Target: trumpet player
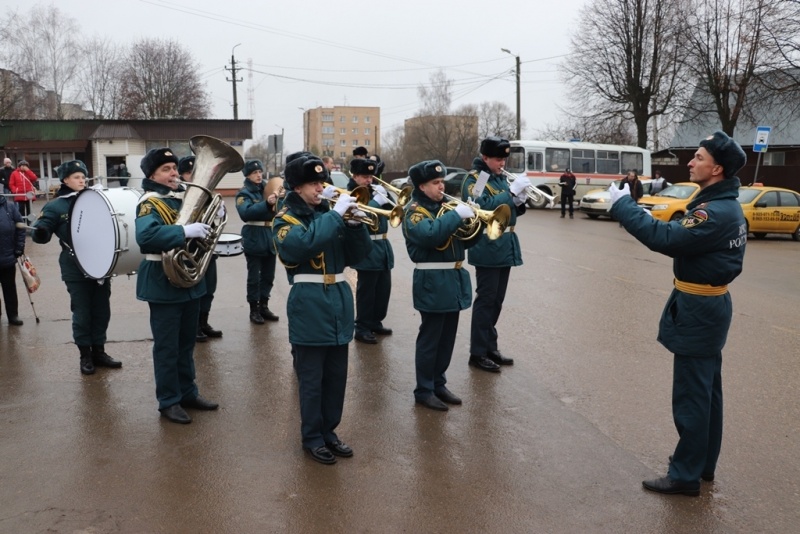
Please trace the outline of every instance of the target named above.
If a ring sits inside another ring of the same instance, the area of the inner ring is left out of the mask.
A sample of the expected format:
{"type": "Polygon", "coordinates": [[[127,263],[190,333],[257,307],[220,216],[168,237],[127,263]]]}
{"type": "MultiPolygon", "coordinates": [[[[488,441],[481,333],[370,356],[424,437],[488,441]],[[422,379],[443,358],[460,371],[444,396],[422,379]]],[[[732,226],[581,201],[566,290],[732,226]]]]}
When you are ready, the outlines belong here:
{"type": "MultiPolygon", "coordinates": [[[[200,310],[198,328],[196,336],[196,342],[205,342],[210,338],[220,338],[224,334],[219,330],[214,329],[208,322],[209,316],[217,285],[217,254],[211,256],[208,268],[205,275],[206,287],[206,294],[200,300],[200,310]]],[[[178,165],[178,171],[183,182],[192,182],[192,172],[194,168],[195,155],[180,158],[178,165]]]]}
{"type": "Polygon", "coordinates": [[[469,240],[455,239],[454,235],[465,220],[475,217],[475,211],[466,203],[459,203],[452,209],[443,210],[445,166],[439,160],[419,162],[409,169],[409,175],[414,187],[412,199],[406,207],[402,226],[409,258],[416,263],[413,275],[413,307],[420,312],[421,322],[415,347],[416,387],[414,391],[415,402],[433,410],[448,411],[448,404],[457,405],[463,402],[446,387],[446,372],[450,363],[457,332],[460,311],[471,306],[471,283],[469,275],[462,267],[466,248],[475,244],[482,234],[477,233],[469,240]]]}
{"type": "Polygon", "coordinates": [[[177,168],[178,159],[169,148],[151,149],[142,160],[140,166],[146,178],[141,182],[144,193],[140,200],[136,221],[136,240],[144,256],[138,271],[136,292],[138,299],[148,302],[153,343],[153,358],[157,400],[161,416],[174,423],[187,424],[193,421],[184,409],[216,410],[219,405],[200,396],[195,380],[194,350],[200,309],[200,299],[206,292],[205,279],[189,288],[177,287],[169,282],[162,264],[162,253],[184,245],[187,239],[208,237],[209,225],[199,222],[182,225],[175,224],[183,201],[182,187],[177,168]]]}
{"type": "MultiPolygon", "coordinates": [[[[372,245],[371,251],[367,257],[353,266],[358,275],[356,294],[355,340],[369,344],[377,344],[376,335],[391,335],[393,331],[382,324],[386,317],[391,293],[391,270],[394,266],[394,256],[392,246],[388,239],[388,217],[376,214],[379,223],[377,229],[368,228],[372,245]]],[[[377,166],[374,160],[357,158],[350,162],[350,173],[352,177],[347,187],[350,192],[357,187],[366,187],[371,193],[370,206],[384,209],[392,207],[384,187],[372,183],[377,166]]]]}
{"type": "Polygon", "coordinates": [[[503,173],[510,150],[510,141],[497,137],[488,137],[481,141],[479,156],[474,159],[471,171],[462,183],[462,199],[471,198],[481,209],[492,210],[503,204],[510,206],[511,214],[507,231],[495,241],[484,237],[468,252],[468,263],[476,268],[476,294],[471,321],[469,364],[481,370],[499,373],[501,365],[513,365],[513,359],[504,356],[498,349],[498,336],[496,328],[507,289],[511,267],[522,265],[521,249],[514,227],[517,215],[525,214],[526,190],[531,182],[525,177],[519,177],[509,184],[503,173]],[[482,190],[477,190],[475,186],[481,173],[486,173],[490,176],[482,190]]]}
{"type": "Polygon", "coordinates": [[[348,211],[358,208],[352,196],[341,194],[332,209],[322,196],[328,174],[321,160],[314,156],[299,156],[286,165],[284,172],[287,192],[283,207],[274,218],[274,240],[278,254],[286,269],[291,287],[287,303],[289,335],[299,387],[302,447],[313,460],[325,464],[334,464],[337,457],[351,457],[354,451],[334,433],[342,417],[347,377],[348,347],[354,333],[354,307],[352,290],[344,275],[344,267],[356,264],[367,256],[372,244],[364,224],[358,219],[347,216],[348,211]]]}
{"type": "Polygon", "coordinates": [[[237,212],[244,223],[242,230],[242,241],[247,267],[247,300],[250,310],[249,320],[255,324],[263,324],[267,321],[278,321],[279,317],[270,310],[268,304],[273,286],[275,273],[276,257],[272,237],[272,227],[278,195],[276,191],[264,197],[265,185],[263,179],[264,168],[260,160],[255,159],[246,161],[243,171],[245,178],[243,186],[237,194],[235,200],[237,212]]]}

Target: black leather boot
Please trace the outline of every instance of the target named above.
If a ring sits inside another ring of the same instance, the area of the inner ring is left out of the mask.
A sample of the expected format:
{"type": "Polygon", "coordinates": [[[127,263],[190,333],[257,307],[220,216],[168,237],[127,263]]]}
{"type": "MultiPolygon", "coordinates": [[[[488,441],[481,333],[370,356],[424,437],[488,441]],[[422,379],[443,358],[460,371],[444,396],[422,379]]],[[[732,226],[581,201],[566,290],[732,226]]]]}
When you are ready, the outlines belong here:
{"type": "Polygon", "coordinates": [[[252,323],[257,324],[264,324],[265,321],[261,314],[259,310],[259,302],[249,302],[250,308],[250,313],[249,318],[252,323]]]}
{"type": "Polygon", "coordinates": [[[222,337],[223,333],[219,330],[214,329],[214,328],[208,324],[209,313],[200,313],[200,329],[205,336],[211,338],[217,338],[222,337]]]}
{"type": "Polygon", "coordinates": [[[78,346],[80,353],[80,372],[85,375],[89,375],[94,374],[96,370],[93,361],[92,355],[92,351],[90,346],[78,346]]]}
{"type": "Polygon", "coordinates": [[[270,311],[268,307],[268,300],[259,302],[259,313],[265,320],[270,321],[279,321],[279,317],[270,311]]]}
{"type": "Polygon", "coordinates": [[[196,333],[196,342],[206,342],[208,339],[202,328],[202,324],[198,323],[198,325],[196,333]]]}
{"type": "Polygon", "coordinates": [[[91,357],[94,367],[122,368],[122,362],[115,360],[106,353],[104,349],[104,345],[93,345],[91,357]]]}

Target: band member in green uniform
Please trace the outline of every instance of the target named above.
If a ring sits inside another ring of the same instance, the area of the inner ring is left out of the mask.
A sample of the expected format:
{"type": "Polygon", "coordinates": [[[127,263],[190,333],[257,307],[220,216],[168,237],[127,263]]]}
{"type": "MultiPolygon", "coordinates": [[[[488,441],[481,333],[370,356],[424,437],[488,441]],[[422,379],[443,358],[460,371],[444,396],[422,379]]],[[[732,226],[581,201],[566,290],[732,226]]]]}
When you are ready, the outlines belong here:
{"type": "MultiPolygon", "coordinates": [[[[217,254],[213,254],[210,259],[208,267],[205,275],[206,289],[206,294],[200,300],[200,311],[198,327],[196,337],[196,342],[206,342],[208,338],[219,338],[223,335],[222,331],[213,328],[208,321],[213,300],[217,285],[217,254]]],[[[178,170],[182,181],[187,182],[192,182],[192,172],[194,168],[195,156],[188,156],[179,159],[178,170]]]]}
{"type": "Polygon", "coordinates": [[[136,240],[145,257],[140,264],[137,279],[137,299],[149,302],[150,322],[153,339],[153,358],[157,398],[161,415],[174,423],[187,424],[192,420],[184,409],[216,410],[219,405],[200,396],[195,381],[195,370],[193,354],[199,317],[200,301],[206,290],[204,279],[192,287],[183,288],[173,285],[166,276],[162,263],[162,253],[183,246],[188,239],[208,237],[209,225],[199,222],[182,225],[175,224],[182,204],[182,187],[177,168],[178,159],[169,148],[151,149],[142,160],[140,165],[145,177],[141,186],[146,193],[140,199],[136,222],[136,240]]]}
{"type": "Polygon", "coordinates": [[[59,259],[62,279],[66,284],[70,299],[73,338],[80,352],[80,372],[86,375],[94,374],[97,367],[121,368],[123,364],[106,354],[104,345],[107,339],[107,330],[111,315],[110,303],[111,287],[111,278],[96,280],[87,278],[78,265],[72,251],[69,213],[78,193],[85,188],[88,171],[84,163],[79,160],[72,160],[64,163],[58,167],[58,174],[61,184],[55,199],[47,203],[35,223],[32,238],[35,243],[48,243],[54,234],[58,237],[62,250],[59,259]]]}
{"type": "Polygon", "coordinates": [[[508,230],[496,240],[482,239],[468,252],[469,264],[475,266],[476,292],[471,321],[470,353],[469,364],[481,370],[500,373],[500,365],[513,365],[513,359],[505,356],[498,350],[498,335],[496,327],[501,312],[509,281],[511,267],[522,265],[521,250],[518,237],[514,230],[517,215],[525,214],[526,189],[531,183],[526,177],[519,177],[510,184],[503,173],[506,161],[510,152],[510,142],[503,138],[488,137],[481,142],[479,156],[474,159],[472,169],[462,184],[462,199],[472,198],[481,209],[491,211],[504,204],[509,206],[511,213],[508,230]],[[490,175],[482,191],[475,190],[476,183],[481,173],[490,175]]]}
{"type": "Polygon", "coordinates": [[[256,324],[263,324],[267,321],[278,321],[279,317],[269,310],[268,302],[274,282],[276,259],[272,241],[272,225],[276,210],[277,194],[272,192],[267,199],[264,195],[265,185],[263,181],[264,169],[261,160],[248,160],[243,169],[245,177],[243,188],[237,193],[235,202],[238,214],[244,223],[242,230],[243,245],[247,266],[247,299],[250,309],[250,321],[256,324]]]}
{"type": "MultiPolygon", "coordinates": [[[[392,247],[388,237],[388,218],[377,214],[379,224],[376,231],[369,228],[370,238],[373,242],[372,250],[367,258],[352,267],[358,272],[356,299],[355,340],[373,345],[378,342],[375,335],[392,335],[392,330],[384,326],[382,321],[386,318],[391,292],[391,270],[394,266],[394,256],[392,247]]],[[[376,208],[392,209],[386,190],[381,185],[372,185],[372,178],[378,166],[373,160],[357,158],[350,162],[350,173],[352,177],[346,188],[351,191],[357,187],[366,187],[370,192],[371,199],[369,205],[376,208]]]]}
{"type": "Polygon", "coordinates": [[[727,286],[741,273],[748,230],[741,206],[737,200],[740,182],[736,175],[746,162],[746,155],[740,146],[725,133],[719,131],[701,142],[689,165],[690,181],[700,186],[700,192],[687,207],[687,212],[679,221],[663,222],[654,219],[636,203],[627,184],[621,190],[614,186],[609,188],[612,204],[610,214],[621,223],[628,232],[650,249],[673,258],[674,288],[667,301],[660,321],[658,339],[673,355],[672,412],[679,439],[670,461],[667,476],[643,482],[644,488],[658,493],[697,496],[700,492],[700,480],[713,481],[721,446],[723,425],[723,402],[721,373],[722,353],[732,318],[732,302],[727,286]]]}
{"type": "Polygon", "coordinates": [[[409,169],[409,175],[414,187],[411,200],[405,209],[403,231],[409,256],[415,264],[413,275],[413,306],[421,314],[421,323],[416,342],[416,388],[414,392],[415,401],[431,409],[442,411],[448,410],[447,404],[461,404],[462,400],[446,388],[446,371],[450,364],[457,331],[460,311],[470,307],[472,287],[469,275],[463,267],[465,249],[474,245],[480,238],[480,232],[467,241],[453,237],[464,221],[475,216],[474,210],[467,204],[459,204],[450,210],[442,210],[446,168],[442,162],[434,160],[417,163],[409,169]]]}
{"type": "Polygon", "coordinates": [[[367,229],[361,222],[344,218],[346,213],[356,207],[353,198],[345,194],[338,197],[333,208],[321,197],[328,174],[321,160],[315,157],[301,156],[288,163],[284,170],[287,189],[284,206],[274,219],[274,238],[279,258],[286,268],[291,287],[287,303],[289,334],[299,386],[302,446],[313,459],[324,464],[334,464],[336,457],[352,457],[353,450],[339,439],[335,431],[342,417],[347,377],[348,345],[353,336],[354,320],[353,294],[343,272],[345,267],[354,265],[366,257],[372,245],[367,229]]]}

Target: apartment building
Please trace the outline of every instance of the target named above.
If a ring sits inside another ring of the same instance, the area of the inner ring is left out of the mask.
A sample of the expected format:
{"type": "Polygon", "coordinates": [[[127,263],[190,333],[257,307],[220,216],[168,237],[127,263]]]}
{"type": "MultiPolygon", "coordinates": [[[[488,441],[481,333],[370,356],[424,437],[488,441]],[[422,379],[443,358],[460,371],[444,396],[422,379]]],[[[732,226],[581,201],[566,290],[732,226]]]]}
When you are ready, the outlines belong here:
{"type": "Polygon", "coordinates": [[[344,106],[333,106],[304,110],[303,122],[304,142],[304,149],[320,156],[332,156],[337,164],[344,168],[352,157],[352,152],[355,147],[362,146],[366,147],[370,154],[380,153],[380,107],[344,106]]]}

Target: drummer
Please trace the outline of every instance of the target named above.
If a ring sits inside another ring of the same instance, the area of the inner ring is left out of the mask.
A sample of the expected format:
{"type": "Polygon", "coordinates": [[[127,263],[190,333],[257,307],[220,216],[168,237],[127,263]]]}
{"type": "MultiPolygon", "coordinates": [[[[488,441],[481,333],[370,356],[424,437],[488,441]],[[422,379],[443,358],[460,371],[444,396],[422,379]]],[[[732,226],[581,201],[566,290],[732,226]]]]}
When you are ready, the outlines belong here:
{"type": "Polygon", "coordinates": [[[85,188],[88,172],[84,163],[79,160],[72,160],[64,163],[58,167],[58,174],[61,184],[55,198],[46,204],[33,226],[32,238],[35,243],[48,243],[54,234],[58,237],[62,250],[59,259],[62,279],[66,284],[70,299],[72,314],[72,335],[80,354],[80,372],[85,375],[95,374],[96,367],[121,368],[123,363],[114,359],[105,352],[106,334],[111,315],[110,309],[111,277],[98,280],[87,278],[80,268],[72,252],[71,236],[69,214],[79,192],[85,188]]]}
{"type": "MultiPolygon", "coordinates": [[[[206,295],[200,298],[200,310],[199,321],[196,338],[196,342],[205,342],[210,338],[220,338],[223,334],[220,330],[214,329],[208,322],[213,299],[217,284],[217,268],[216,266],[217,254],[213,254],[210,258],[208,268],[205,275],[206,287],[206,295]]],[[[178,172],[182,181],[187,182],[191,182],[194,168],[195,156],[191,155],[180,159],[178,163],[178,172]]]]}
{"type": "MultiPolygon", "coordinates": [[[[243,187],[236,195],[236,209],[244,224],[242,230],[243,246],[247,268],[246,294],[250,311],[249,320],[255,324],[263,324],[267,321],[278,321],[279,317],[270,310],[268,304],[274,281],[276,258],[272,236],[272,221],[275,216],[279,190],[277,185],[269,191],[265,190],[263,163],[259,160],[255,159],[246,161],[243,171],[245,177],[243,187]]],[[[283,182],[279,179],[273,183],[283,182]]]]}

